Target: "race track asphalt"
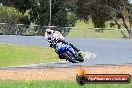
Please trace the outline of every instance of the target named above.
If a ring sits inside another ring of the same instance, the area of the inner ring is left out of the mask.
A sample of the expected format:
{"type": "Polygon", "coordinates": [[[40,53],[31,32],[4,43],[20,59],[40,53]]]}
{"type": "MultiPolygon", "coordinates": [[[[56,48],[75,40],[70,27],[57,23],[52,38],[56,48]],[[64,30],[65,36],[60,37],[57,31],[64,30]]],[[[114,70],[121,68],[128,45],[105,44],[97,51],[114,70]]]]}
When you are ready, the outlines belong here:
{"type": "MultiPolygon", "coordinates": [[[[30,65],[29,67],[36,67],[40,68],[52,66],[55,67],[70,67],[80,65],[86,66],[99,65],[117,65],[132,64],[132,40],[124,39],[118,40],[120,39],[113,39],[95,38],[68,38],[67,36],[66,41],[70,42],[83,51],[85,51],[93,53],[97,55],[96,58],[88,59],[81,63],[70,63],[66,62],[62,63],[54,63],[30,65]]],[[[17,44],[23,45],[27,45],[47,47],[49,46],[44,37],[45,36],[26,36],[8,35],[0,35],[0,43],[17,44]]]]}

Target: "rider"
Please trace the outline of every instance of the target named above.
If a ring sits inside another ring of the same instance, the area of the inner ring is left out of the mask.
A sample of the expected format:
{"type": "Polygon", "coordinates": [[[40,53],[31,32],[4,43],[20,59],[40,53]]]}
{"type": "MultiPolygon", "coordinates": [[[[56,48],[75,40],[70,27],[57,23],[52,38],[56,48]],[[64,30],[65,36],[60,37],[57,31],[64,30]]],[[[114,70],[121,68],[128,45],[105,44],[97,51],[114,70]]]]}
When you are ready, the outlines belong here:
{"type": "Polygon", "coordinates": [[[54,31],[49,28],[50,29],[46,29],[45,33],[45,37],[48,42],[50,43],[50,47],[52,47],[52,40],[55,38],[58,42],[62,42],[69,45],[75,50],[79,53],[81,53],[79,51],[81,50],[78,49],[74,46],[72,46],[74,45],[65,41],[63,36],[62,35],[59,31],[54,31]]]}

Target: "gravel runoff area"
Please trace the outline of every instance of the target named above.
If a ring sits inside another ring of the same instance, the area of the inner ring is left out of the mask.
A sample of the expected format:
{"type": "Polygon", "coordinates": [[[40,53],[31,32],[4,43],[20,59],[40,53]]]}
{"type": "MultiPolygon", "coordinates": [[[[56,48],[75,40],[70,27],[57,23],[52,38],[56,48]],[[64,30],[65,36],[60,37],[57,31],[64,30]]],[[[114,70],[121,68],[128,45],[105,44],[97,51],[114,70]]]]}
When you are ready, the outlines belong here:
{"type": "MultiPolygon", "coordinates": [[[[75,79],[77,72],[77,68],[79,67],[74,67],[76,68],[56,68],[40,69],[9,69],[11,70],[7,69],[1,69],[0,72],[0,80],[23,80],[27,81],[36,80],[70,80],[75,81],[75,79]]],[[[113,66],[108,65],[106,66],[87,66],[82,68],[86,71],[87,74],[128,74],[132,75],[132,65],[113,65],[113,66]]]]}

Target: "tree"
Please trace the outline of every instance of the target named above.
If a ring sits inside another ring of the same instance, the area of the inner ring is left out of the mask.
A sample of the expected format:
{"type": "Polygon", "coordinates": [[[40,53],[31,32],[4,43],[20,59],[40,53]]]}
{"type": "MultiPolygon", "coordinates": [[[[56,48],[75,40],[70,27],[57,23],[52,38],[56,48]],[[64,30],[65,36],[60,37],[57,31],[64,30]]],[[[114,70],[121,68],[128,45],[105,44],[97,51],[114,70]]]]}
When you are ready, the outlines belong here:
{"type": "Polygon", "coordinates": [[[109,15],[111,11],[110,10],[107,6],[106,8],[106,2],[105,1],[107,0],[79,0],[75,3],[77,4],[77,14],[79,18],[80,19],[84,20],[86,23],[89,19],[90,18],[91,18],[93,23],[95,24],[93,25],[97,28],[101,28],[105,27],[105,22],[110,19],[109,15]]]}
{"type": "Polygon", "coordinates": [[[12,4],[10,0],[0,0],[0,3],[4,4],[2,5],[4,6],[8,6],[8,7],[12,6],[12,4]]]}
{"type": "Polygon", "coordinates": [[[3,23],[7,25],[4,27],[4,30],[2,27],[1,32],[3,32],[5,34],[14,34],[16,30],[17,29],[14,29],[15,24],[20,23],[24,23],[23,18],[26,17],[14,8],[10,7],[6,7],[2,6],[4,7],[0,7],[0,23],[3,23]]]}
{"type": "Polygon", "coordinates": [[[118,29],[119,29],[123,37],[126,38],[132,38],[132,4],[129,3],[129,0],[79,0],[76,2],[77,6],[77,14],[79,18],[85,20],[83,21],[88,21],[90,16],[93,22],[95,27],[99,27],[100,28],[105,27],[105,22],[109,20],[113,20],[116,24],[117,26],[118,24],[118,29]],[[127,37],[127,35],[121,30],[122,28],[123,25],[127,31],[129,36],[127,37]],[[121,24],[117,21],[121,20],[122,22],[122,24],[121,24]],[[129,27],[128,24],[126,22],[127,21],[129,21],[129,27]]]}
{"type": "MultiPolygon", "coordinates": [[[[50,13],[49,9],[50,11],[49,4],[50,6],[50,1],[48,0],[21,0],[15,1],[17,0],[11,0],[14,4],[14,5],[18,10],[24,14],[27,10],[29,11],[30,19],[33,22],[40,25],[49,25],[49,19],[50,21],[49,17],[50,13]]],[[[70,2],[67,2],[71,0],[62,1],[64,0],[52,0],[52,16],[51,25],[60,26],[58,27],[67,26],[74,26],[75,22],[76,21],[72,19],[72,23],[71,20],[71,18],[70,20],[68,16],[69,10],[68,12],[69,7],[70,7],[68,3],[70,2]]]]}

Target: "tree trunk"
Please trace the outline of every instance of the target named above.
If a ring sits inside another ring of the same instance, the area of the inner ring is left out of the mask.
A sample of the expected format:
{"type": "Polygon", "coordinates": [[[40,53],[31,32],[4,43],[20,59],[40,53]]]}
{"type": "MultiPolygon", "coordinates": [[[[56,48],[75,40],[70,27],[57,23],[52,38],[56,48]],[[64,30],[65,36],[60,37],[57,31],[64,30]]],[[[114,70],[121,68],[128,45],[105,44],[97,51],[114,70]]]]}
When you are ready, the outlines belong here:
{"type": "Polygon", "coordinates": [[[121,26],[118,22],[116,14],[115,13],[115,17],[110,16],[112,17],[110,18],[114,18],[113,19],[118,27],[118,31],[119,31],[123,39],[124,37],[126,40],[127,37],[123,30],[122,30],[121,26]]]}
{"type": "Polygon", "coordinates": [[[118,29],[123,39],[124,37],[126,40],[127,37],[125,33],[124,33],[122,29],[118,29]]]}
{"type": "Polygon", "coordinates": [[[127,38],[126,34],[125,34],[121,28],[121,25],[116,21],[114,22],[118,25],[118,29],[122,36],[122,38],[127,38]]]}
{"type": "Polygon", "coordinates": [[[129,38],[130,39],[132,39],[132,30],[130,30],[129,34],[128,32],[129,38]]]}

